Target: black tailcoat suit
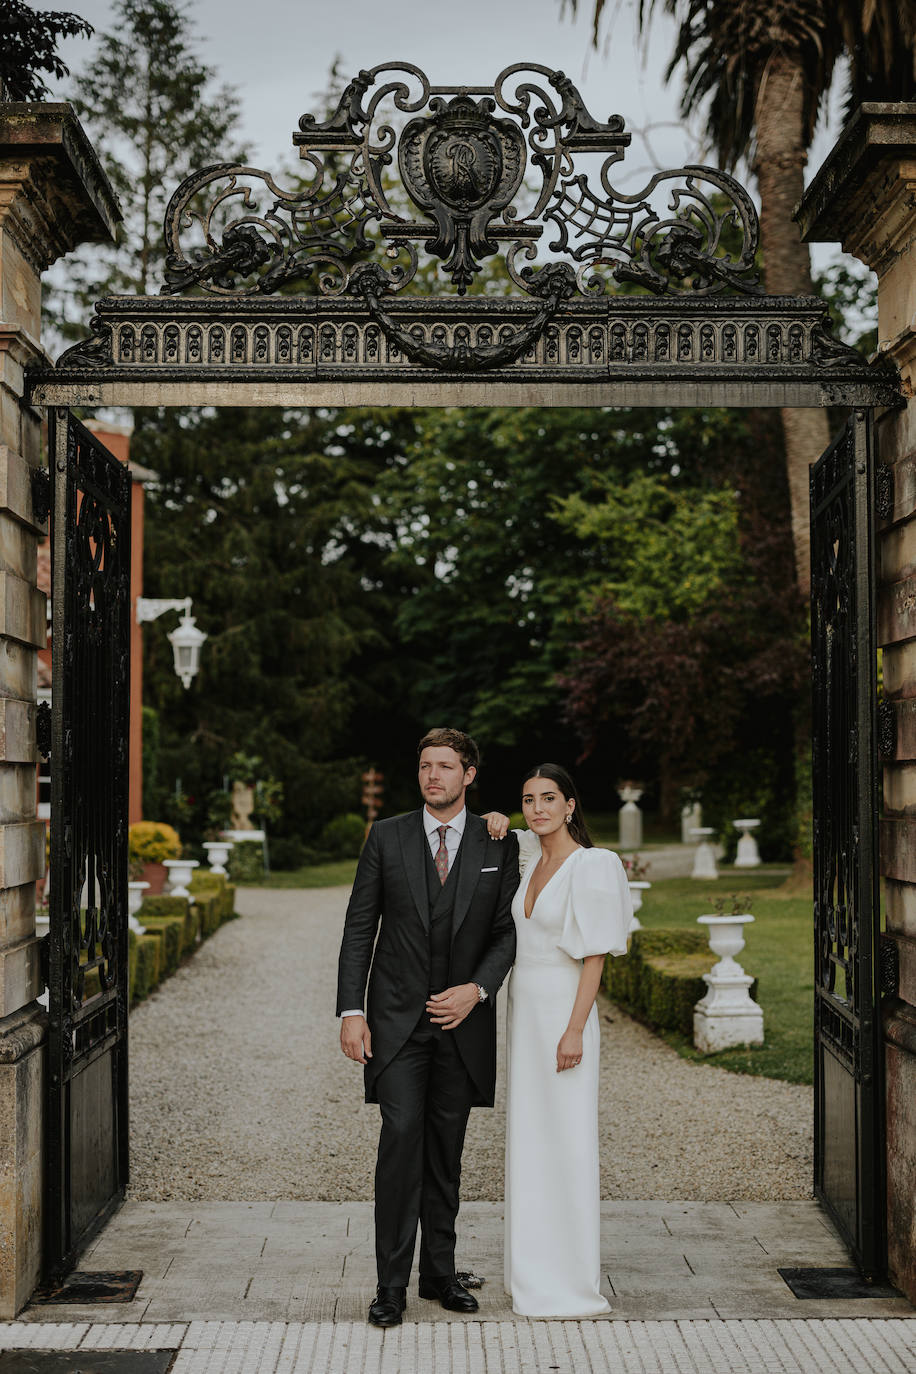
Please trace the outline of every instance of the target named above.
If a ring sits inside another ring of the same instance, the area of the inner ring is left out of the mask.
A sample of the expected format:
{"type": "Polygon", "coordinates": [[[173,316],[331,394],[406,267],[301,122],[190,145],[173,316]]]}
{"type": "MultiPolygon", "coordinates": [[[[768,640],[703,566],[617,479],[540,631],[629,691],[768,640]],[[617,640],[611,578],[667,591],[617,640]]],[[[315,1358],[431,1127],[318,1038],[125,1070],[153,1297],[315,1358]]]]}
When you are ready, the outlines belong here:
{"type": "Polygon", "coordinates": [[[368,983],[366,1016],[372,1039],[372,1056],[365,1068],[366,1101],[380,1104],[382,1121],[376,1177],[376,1246],[380,1285],[407,1286],[419,1222],[421,1226],[420,1275],[429,1278],[453,1274],[461,1154],[470,1107],[493,1105],[496,1073],[495,996],[515,958],[515,930],[510,906],[519,881],[517,841],[492,841],[482,818],[467,812],[463,837],[444,886],[436,873],[420,810],[374,823],[361,856],[347,912],[339,962],[337,1013],[363,1006],[368,983]],[[425,1004],[429,994],[473,981],[489,993],[454,1030],[444,1031],[430,1023],[425,1004]]]}

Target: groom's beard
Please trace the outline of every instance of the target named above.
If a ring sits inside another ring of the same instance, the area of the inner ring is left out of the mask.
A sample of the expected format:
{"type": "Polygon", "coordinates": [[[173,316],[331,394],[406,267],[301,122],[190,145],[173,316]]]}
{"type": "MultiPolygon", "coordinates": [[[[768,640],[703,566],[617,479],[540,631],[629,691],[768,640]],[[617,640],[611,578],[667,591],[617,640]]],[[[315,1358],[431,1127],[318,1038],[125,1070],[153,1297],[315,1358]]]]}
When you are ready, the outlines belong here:
{"type": "Polygon", "coordinates": [[[426,787],[421,787],[421,794],[429,810],[434,812],[450,808],[458,801],[464,790],[462,786],[450,793],[444,786],[442,790],[428,794],[426,787]]]}

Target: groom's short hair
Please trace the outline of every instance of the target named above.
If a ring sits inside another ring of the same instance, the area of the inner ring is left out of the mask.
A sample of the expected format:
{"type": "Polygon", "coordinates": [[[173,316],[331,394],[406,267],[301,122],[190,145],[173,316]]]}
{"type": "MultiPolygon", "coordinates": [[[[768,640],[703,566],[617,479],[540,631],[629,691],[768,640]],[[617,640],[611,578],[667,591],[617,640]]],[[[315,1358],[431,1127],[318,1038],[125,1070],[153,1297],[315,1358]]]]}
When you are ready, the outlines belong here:
{"type": "Polygon", "coordinates": [[[452,728],[441,727],[432,729],[425,734],[418,744],[418,758],[426,747],[447,747],[452,749],[459,755],[465,771],[470,768],[479,769],[479,751],[475,742],[468,734],[452,728]]]}

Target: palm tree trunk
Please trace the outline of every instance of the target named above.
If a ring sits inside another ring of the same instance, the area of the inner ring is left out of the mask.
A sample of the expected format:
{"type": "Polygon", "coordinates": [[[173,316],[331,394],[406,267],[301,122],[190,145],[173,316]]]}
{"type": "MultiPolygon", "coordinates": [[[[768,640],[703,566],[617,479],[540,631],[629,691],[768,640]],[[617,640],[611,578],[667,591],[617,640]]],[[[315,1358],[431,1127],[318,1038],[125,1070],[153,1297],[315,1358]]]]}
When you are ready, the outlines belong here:
{"type": "MultiPolygon", "coordinates": [[[[761,205],[761,238],[766,286],[770,294],[791,295],[812,293],[810,254],[790,216],[804,189],[803,173],[807,157],[803,134],[803,73],[801,65],[791,54],[779,53],[771,57],[757,94],[755,115],[756,135],[754,169],[758,182],[761,205]]],[[[801,593],[807,597],[810,583],[809,488],[808,469],[826,447],[830,439],[826,412],[818,409],[791,409],[782,411],[797,581],[801,593]]]]}

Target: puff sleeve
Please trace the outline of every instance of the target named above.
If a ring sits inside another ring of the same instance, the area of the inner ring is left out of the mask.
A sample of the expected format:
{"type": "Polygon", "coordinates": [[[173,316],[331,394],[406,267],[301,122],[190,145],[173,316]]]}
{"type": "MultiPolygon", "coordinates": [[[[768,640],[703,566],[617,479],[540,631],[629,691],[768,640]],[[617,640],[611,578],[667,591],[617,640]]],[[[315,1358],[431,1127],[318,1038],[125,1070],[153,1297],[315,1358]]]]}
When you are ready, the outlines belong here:
{"type": "Polygon", "coordinates": [[[557,946],[575,960],[598,954],[626,955],[628,937],[633,927],[632,902],[624,868],[617,854],[604,849],[594,848],[583,851],[576,861],[569,884],[563,930],[557,946]]]}
{"type": "Polygon", "coordinates": [[[527,829],[516,829],[511,832],[517,838],[519,846],[519,869],[521,878],[529,865],[538,861],[541,853],[541,847],[539,838],[535,833],[527,829]]]}

